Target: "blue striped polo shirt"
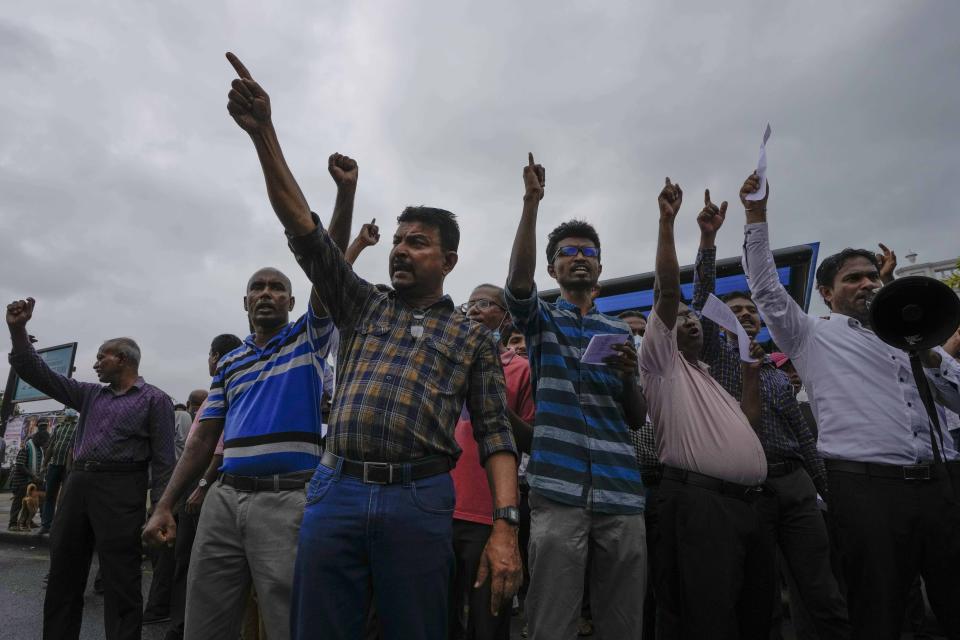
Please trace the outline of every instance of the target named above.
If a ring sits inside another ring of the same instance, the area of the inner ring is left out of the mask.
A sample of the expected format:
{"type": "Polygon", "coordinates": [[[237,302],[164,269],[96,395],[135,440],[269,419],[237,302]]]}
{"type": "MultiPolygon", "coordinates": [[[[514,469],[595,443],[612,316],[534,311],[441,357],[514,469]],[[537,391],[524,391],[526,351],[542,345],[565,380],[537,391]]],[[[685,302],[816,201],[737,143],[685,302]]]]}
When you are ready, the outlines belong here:
{"type": "Polygon", "coordinates": [[[245,476],[261,476],[315,469],[319,463],[322,419],[321,404],[326,359],[334,329],[330,318],[318,318],[309,309],[306,314],[284,328],[262,348],[256,346],[253,335],[247,337],[243,344],[223,357],[213,380],[202,420],[224,419],[224,451],[223,472],[245,476]]]}
{"type": "Polygon", "coordinates": [[[584,316],[577,307],[560,298],[555,304],[540,300],[535,287],[529,299],[516,299],[507,288],[505,297],[515,325],[522,330],[526,338],[535,396],[536,413],[531,457],[527,470],[527,481],[538,493],[557,502],[591,509],[599,513],[630,514],[643,512],[644,489],[621,401],[623,386],[620,376],[608,366],[581,363],[580,359],[592,336],[600,334],[623,334],[626,341],[630,329],[622,320],[602,314],[594,307],[584,316]]]}

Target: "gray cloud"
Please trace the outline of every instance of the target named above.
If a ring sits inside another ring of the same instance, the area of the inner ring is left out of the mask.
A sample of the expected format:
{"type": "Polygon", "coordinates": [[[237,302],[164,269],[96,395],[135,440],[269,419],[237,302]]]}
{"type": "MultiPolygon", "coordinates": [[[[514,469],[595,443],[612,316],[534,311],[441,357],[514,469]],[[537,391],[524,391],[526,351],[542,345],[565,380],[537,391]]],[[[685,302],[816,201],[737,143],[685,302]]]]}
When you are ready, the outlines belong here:
{"type": "MultiPolygon", "coordinates": [[[[286,154],[315,210],[328,217],[334,192],[324,161],[335,150],[357,157],[362,171],[354,226],[375,216],[388,236],[403,205],[428,202],[457,212],[463,229],[461,259],[446,288],[459,301],[477,281],[502,281],[521,205],[521,170],[529,150],[548,168],[548,192],[540,211],[540,237],[561,220],[578,215],[596,223],[604,245],[604,277],[615,277],[652,269],[657,192],[666,174],[683,184],[686,196],[677,233],[682,262],[693,261],[697,240],[695,217],[705,187],[732,206],[719,242],[721,256],[739,254],[742,217],[736,190],[755,163],[761,128],[769,119],[775,131],[769,147],[773,241],[781,246],[819,240],[825,254],[847,245],[874,246],[878,241],[932,259],[956,255],[958,227],[952,188],[957,182],[959,92],[953,79],[960,46],[952,31],[960,15],[955,4],[876,2],[826,11],[801,3],[761,7],[751,3],[608,3],[578,6],[549,3],[351,3],[334,8],[305,1],[273,5],[217,2],[151,5],[53,2],[0,9],[0,78],[8,97],[0,106],[0,300],[33,295],[39,300],[32,329],[44,345],[79,340],[78,378],[93,380],[89,367],[101,339],[130,334],[142,343],[144,375],[179,399],[206,382],[205,357],[210,337],[225,331],[246,332],[241,302],[246,277],[261,265],[276,265],[292,276],[303,307],[309,287],[287,250],[267,200],[253,149],[224,110],[231,72],[222,52],[235,50],[270,94],[286,154]]],[[[358,272],[376,281],[385,281],[387,246],[377,246],[359,259],[358,272]]],[[[537,278],[544,287],[552,285],[541,263],[537,278]]]]}

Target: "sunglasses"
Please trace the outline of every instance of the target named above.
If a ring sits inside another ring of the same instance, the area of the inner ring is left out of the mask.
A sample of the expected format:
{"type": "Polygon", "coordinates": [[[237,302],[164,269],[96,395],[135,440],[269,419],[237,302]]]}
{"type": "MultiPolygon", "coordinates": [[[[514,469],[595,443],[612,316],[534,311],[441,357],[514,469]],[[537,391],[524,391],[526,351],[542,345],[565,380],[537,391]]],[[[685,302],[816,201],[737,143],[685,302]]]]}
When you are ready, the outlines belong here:
{"type": "Polygon", "coordinates": [[[506,308],[492,301],[485,299],[478,299],[461,304],[458,308],[460,312],[466,314],[471,309],[475,307],[482,311],[486,311],[492,307],[496,307],[506,311],[506,308]]]}
{"type": "Polygon", "coordinates": [[[568,257],[572,257],[580,253],[585,257],[590,258],[599,258],[599,248],[591,247],[564,246],[557,249],[551,262],[556,260],[559,256],[568,257]]]}

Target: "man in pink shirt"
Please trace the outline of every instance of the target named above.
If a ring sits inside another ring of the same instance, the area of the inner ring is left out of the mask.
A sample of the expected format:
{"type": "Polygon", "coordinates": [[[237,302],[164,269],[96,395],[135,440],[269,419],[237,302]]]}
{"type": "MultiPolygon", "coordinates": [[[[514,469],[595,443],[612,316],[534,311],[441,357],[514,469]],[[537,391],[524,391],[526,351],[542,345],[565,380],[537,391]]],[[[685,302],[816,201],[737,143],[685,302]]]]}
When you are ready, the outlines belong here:
{"type": "MultiPolygon", "coordinates": [[[[452,473],[456,497],[453,526],[453,541],[455,556],[455,574],[451,590],[449,623],[451,640],[510,640],[510,606],[501,606],[497,615],[491,612],[489,604],[491,600],[489,579],[481,587],[475,588],[477,570],[483,550],[493,525],[493,503],[485,470],[480,464],[478,450],[469,415],[465,407],[455,429],[455,436],[462,452],[452,473]]],[[[506,382],[507,408],[519,451],[529,452],[534,414],[530,370],[526,358],[502,347],[501,334],[509,336],[510,326],[502,288],[488,283],[477,287],[461,310],[472,320],[483,324],[490,329],[499,349],[506,382]]]]}
{"type": "Polygon", "coordinates": [[[772,543],[753,503],[768,472],[763,448],[751,425],[760,420],[759,368],[744,364],[742,400],[740,404],[711,376],[706,365],[698,360],[703,338],[700,323],[692,309],[682,303],[678,264],[674,240],[674,222],[682,200],[682,190],[668,180],[658,199],[660,212],[654,310],[649,316],[640,357],[640,367],[660,461],[665,465],[658,495],[659,525],[652,571],[662,627],[657,637],[766,639],[770,627],[773,581],[772,543]]]}

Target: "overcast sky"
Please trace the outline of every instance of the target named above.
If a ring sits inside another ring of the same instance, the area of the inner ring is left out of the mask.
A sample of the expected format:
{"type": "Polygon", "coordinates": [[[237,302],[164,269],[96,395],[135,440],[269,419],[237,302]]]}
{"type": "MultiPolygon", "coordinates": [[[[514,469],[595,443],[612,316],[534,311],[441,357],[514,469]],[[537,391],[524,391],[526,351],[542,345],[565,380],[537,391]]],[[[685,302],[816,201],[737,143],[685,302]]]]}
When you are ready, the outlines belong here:
{"type": "MultiPolygon", "coordinates": [[[[914,249],[924,261],[958,255],[957,186],[960,182],[957,66],[960,61],[960,3],[870,1],[841,8],[806,3],[624,2],[346,2],[87,2],[4,3],[0,9],[0,234],[0,301],[33,295],[38,302],[30,329],[44,346],[78,340],[77,379],[96,380],[90,365],[104,338],[131,335],[143,347],[142,375],[178,399],[208,383],[205,361],[210,339],[219,332],[247,333],[242,298],[247,277],[260,266],[275,265],[292,276],[300,311],[308,301],[308,283],[291,256],[268,202],[253,147],[225,110],[232,71],[222,53],[234,50],[272,97],[274,116],[286,156],[313,208],[327,220],[335,192],[325,161],[333,150],[352,155],[361,165],[354,228],[375,216],[389,239],[396,215],[408,204],[430,204],[457,212],[462,230],[460,261],[445,287],[458,303],[481,281],[503,282],[522,201],[521,169],[530,150],[547,169],[547,195],[540,208],[539,237],[566,218],[583,217],[596,225],[603,245],[603,279],[652,270],[659,189],[668,174],[686,190],[677,230],[681,264],[693,262],[698,238],[695,221],[705,187],[732,204],[718,241],[720,257],[740,255],[743,216],[736,190],[755,165],[762,128],[769,120],[774,132],[768,147],[772,238],[775,247],[821,241],[821,257],[848,245],[872,247],[882,240],[903,255],[914,249]]],[[[379,282],[387,281],[387,240],[359,259],[357,272],[379,282]]],[[[536,276],[543,289],[553,286],[542,260],[536,276]]]]}

